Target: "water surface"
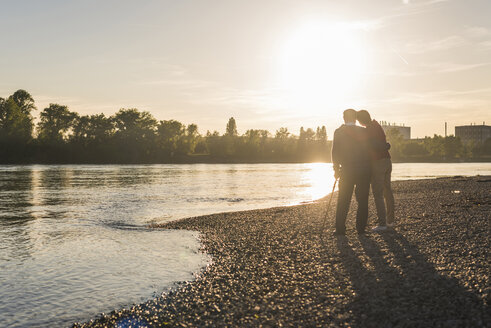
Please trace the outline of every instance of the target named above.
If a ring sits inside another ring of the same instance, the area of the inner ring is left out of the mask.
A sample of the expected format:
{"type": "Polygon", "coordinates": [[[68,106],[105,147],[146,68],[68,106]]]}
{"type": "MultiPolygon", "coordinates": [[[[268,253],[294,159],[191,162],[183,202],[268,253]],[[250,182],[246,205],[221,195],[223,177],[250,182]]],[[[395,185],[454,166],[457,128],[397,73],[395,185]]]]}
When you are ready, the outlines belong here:
{"type": "MultiPolygon", "coordinates": [[[[294,204],[315,200],[331,192],[333,183],[331,164],[238,164],[234,165],[202,164],[196,165],[66,165],[0,166],[0,326],[12,327],[67,326],[74,321],[85,321],[99,313],[141,302],[159,295],[177,281],[190,280],[210,259],[199,250],[198,233],[187,231],[151,230],[148,225],[185,217],[221,212],[294,204]]],[[[394,164],[393,180],[460,175],[491,175],[491,164],[394,164]]]]}

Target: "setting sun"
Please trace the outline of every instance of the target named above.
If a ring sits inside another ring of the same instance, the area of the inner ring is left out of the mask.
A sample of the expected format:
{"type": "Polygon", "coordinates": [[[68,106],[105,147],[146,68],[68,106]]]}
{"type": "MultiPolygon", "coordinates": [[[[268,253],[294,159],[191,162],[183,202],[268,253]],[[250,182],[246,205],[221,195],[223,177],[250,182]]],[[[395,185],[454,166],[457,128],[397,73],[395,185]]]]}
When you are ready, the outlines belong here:
{"type": "Polygon", "coordinates": [[[312,22],[296,29],[287,40],[282,49],[279,62],[279,84],[283,91],[288,94],[289,103],[307,105],[313,109],[326,105],[334,105],[344,101],[346,97],[357,91],[362,82],[366,66],[367,52],[358,30],[348,24],[332,24],[325,22],[312,22]]]}

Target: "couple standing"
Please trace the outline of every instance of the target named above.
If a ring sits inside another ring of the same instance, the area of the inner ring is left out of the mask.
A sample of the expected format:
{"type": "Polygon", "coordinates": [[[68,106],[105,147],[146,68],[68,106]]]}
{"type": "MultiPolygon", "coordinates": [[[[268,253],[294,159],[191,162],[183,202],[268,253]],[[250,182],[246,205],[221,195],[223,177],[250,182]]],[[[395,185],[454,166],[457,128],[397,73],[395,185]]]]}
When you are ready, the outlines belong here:
{"type": "Polygon", "coordinates": [[[391,179],[392,164],[388,150],[390,146],[386,141],[386,137],[382,128],[376,120],[372,120],[369,113],[365,110],[357,111],[353,109],[348,109],[343,112],[344,124],[335,131],[333,140],[332,153],[332,161],[336,179],[339,178],[339,192],[336,213],[336,235],[345,235],[346,229],[345,223],[354,189],[358,206],[356,220],[356,228],[359,234],[365,233],[368,217],[368,206],[369,190],[371,184],[376,207],[379,225],[372,230],[377,231],[383,231],[394,224],[394,199],[390,183],[391,179]],[[364,127],[356,126],[356,120],[364,127]]]}

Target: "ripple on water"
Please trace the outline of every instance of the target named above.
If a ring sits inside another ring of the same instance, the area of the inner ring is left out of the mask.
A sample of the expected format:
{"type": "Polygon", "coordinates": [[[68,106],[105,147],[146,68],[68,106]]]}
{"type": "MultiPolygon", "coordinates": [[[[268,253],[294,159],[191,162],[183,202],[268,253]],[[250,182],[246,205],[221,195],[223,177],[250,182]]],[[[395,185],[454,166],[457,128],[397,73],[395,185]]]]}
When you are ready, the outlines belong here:
{"type": "Polygon", "coordinates": [[[46,326],[54,326],[67,325],[75,321],[89,319],[101,312],[108,312],[116,308],[142,302],[163,291],[175,282],[194,279],[192,273],[200,270],[208,261],[207,255],[199,252],[200,245],[197,240],[197,232],[161,230],[155,231],[144,229],[116,229],[106,228],[104,233],[85,231],[82,236],[65,237],[62,247],[55,243],[47,243],[40,249],[32,248],[30,257],[4,262],[0,265],[0,280],[2,284],[0,291],[0,322],[7,327],[46,326]]]}

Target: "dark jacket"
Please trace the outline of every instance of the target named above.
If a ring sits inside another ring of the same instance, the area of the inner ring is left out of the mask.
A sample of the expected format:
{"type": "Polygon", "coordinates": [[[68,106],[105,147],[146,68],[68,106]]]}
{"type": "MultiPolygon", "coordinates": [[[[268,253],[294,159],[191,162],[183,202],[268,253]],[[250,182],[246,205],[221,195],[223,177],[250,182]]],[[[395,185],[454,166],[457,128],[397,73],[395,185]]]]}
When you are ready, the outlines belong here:
{"type": "Polygon", "coordinates": [[[370,149],[370,153],[372,160],[378,160],[386,158],[390,158],[390,153],[389,155],[388,149],[385,132],[378,122],[375,120],[371,121],[366,127],[370,149]]]}
{"type": "Polygon", "coordinates": [[[358,126],[344,125],[335,130],[332,147],[332,160],[334,169],[337,170],[341,167],[342,171],[349,170],[357,170],[370,168],[370,157],[369,153],[367,132],[366,129],[358,126]]]}

